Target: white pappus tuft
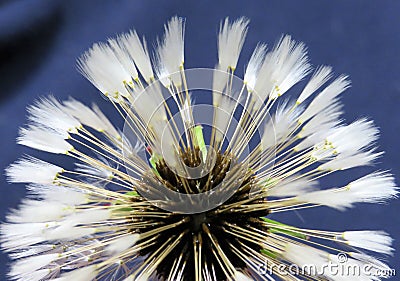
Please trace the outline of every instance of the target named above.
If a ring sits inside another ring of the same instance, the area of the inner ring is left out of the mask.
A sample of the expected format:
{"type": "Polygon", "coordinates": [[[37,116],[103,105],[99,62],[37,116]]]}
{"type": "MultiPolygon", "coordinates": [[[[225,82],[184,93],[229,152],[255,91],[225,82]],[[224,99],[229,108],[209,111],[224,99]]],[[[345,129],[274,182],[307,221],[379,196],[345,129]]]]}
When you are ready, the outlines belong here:
{"type": "Polygon", "coordinates": [[[350,82],[347,76],[341,75],[331,83],[327,86],[313,99],[299,118],[299,122],[304,122],[310,119],[310,118],[323,111],[338,101],[338,96],[344,92],[344,91],[350,87],[350,82]]]}
{"type": "Polygon", "coordinates": [[[382,231],[345,231],[340,238],[344,239],[347,244],[354,247],[361,248],[372,251],[387,254],[393,254],[394,249],[391,247],[393,240],[386,232],[382,231]]]}
{"type": "Polygon", "coordinates": [[[285,141],[287,136],[289,136],[295,128],[297,124],[297,119],[299,115],[302,111],[302,107],[294,107],[294,104],[290,104],[286,101],[278,105],[275,113],[266,123],[261,141],[261,144],[264,149],[267,149],[276,146],[276,145],[285,141]]]}
{"type": "Polygon", "coordinates": [[[52,95],[47,98],[43,98],[35,103],[34,105],[28,107],[29,114],[28,119],[34,124],[48,128],[54,130],[63,134],[66,132],[71,133],[77,133],[77,129],[81,127],[80,122],[71,115],[63,110],[62,106],[52,95]]]}
{"type": "Polygon", "coordinates": [[[130,248],[136,244],[136,242],[140,240],[140,235],[138,234],[129,234],[117,238],[111,241],[109,245],[107,246],[106,251],[111,254],[117,254],[122,252],[130,248]]]}
{"type": "Polygon", "coordinates": [[[242,48],[246,37],[248,28],[249,20],[243,17],[232,22],[230,22],[228,17],[220,24],[220,28],[218,38],[218,55],[219,67],[222,71],[226,71],[229,69],[235,70],[240,54],[242,48]]]}
{"type": "MultiPolygon", "coordinates": [[[[114,52],[114,53],[118,60],[126,71],[130,74],[131,78],[133,78],[134,81],[138,81],[138,72],[135,65],[133,60],[126,49],[126,48],[122,42],[118,41],[115,39],[109,39],[108,42],[114,52]]],[[[133,84],[130,85],[133,86],[133,84]]]]}
{"type": "Polygon", "coordinates": [[[335,157],[349,157],[357,155],[366,151],[371,148],[377,139],[380,131],[373,125],[373,122],[366,119],[360,119],[348,125],[340,125],[329,130],[326,134],[327,135],[323,141],[318,137],[324,132],[317,132],[318,136],[315,140],[319,141],[314,147],[313,151],[311,154],[313,159],[320,161],[329,160],[335,157]],[[364,138],[358,138],[361,134],[364,138]]]}
{"type": "MultiPolygon", "coordinates": [[[[289,89],[307,75],[310,70],[310,65],[309,65],[304,44],[295,42],[290,36],[284,36],[276,45],[273,50],[267,53],[264,61],[258,73],[258,78],[254,85],[255,92],[261,100],[265,100],[266,98],[275,99],[281,96],[289,89]]],[[[261,106],[261,104],[256,104],[257,108],[261,106]]]]}
{"type": "Polygon", "coordinates": [[[105,95],[110,97],[116,102],[120,101],[121,96],[126,97],[130,95],[124,84],[133,84],[132,79],[130,75],[119,61],[111,47],[107,44],[103,43],[96,43],[78,60],[78,67],[81,73],[95,86],[105,95]]]}
{"type": "Polygon", "coordinates": [[[118,37],[117,41],[125,47],[125,49],[129,54],[132,59],[133,59],[136,66],[147,83],[149,83],[154,77],[153,70],[145,39],[143,37],[143,43],[139,38],[138,34],[135,30],[131,30],[129,33],[123,34],[118,37]]]}
{"type": "Polygon", "coordinates": [[[60,135],[60,133],[53,130],[31,125],[26,128],[21,128],[19,132],[19,136],[17,139],[17,143],[36,149],[52,153],[61,154],[66,154],[75,148],[65,140],[69,135],[60,135]]]}
{"type": "MultiPolygon", "coordinates": [[[[275,197],[283,197],[294,196],[308,193],[315,190],[318,185],[317,181],[306,177],[302,178],[297,175],[295,175],[276,182],[272,179],[270,180],[271,186],[267,190],[268,196],[275,197]]],[[[268,186],[268,181],[266,185],[268,186]]]]}
{"type": "Polygon", "coordinates": [[[40,222],[44,222],[56,220],[61,218],[65,215],[70,214],[74,211],[72,206],[68,206],[62,202],[51,202],[32,200],[24,200],[20,206],[20,208],[7,216],[7,220],[11,222],[22,223],[40,222]]]}
{"type": "Polygon", "coordinates": [[[66,112],[78,119],[83,124],[88,126],[100,132],[106,132],[112,136],[118,137],[118,133],[114,127],[106,117],[101,115],[95,110],[93,110],[82,103],[72,98],[68,100],[63,102],[64,107],[63,108],[66,112]]]}
{"type": "Polygon", "coordinates": [[[155,69],[158,77],[163,83],[164,87],[169,87],[170,79],[176,87],[180,87],[182,84],[180,75],[180,71],[183,66],[184,62],[184,18],[174,17],[165,26],[165,34],[163,40],[158,42],[156,53],[155,64],[155,69]]]}
{"type": "Polygon", "coordinates": [[[39,159],[29,156],[20,159],[9,166],[6,170],[6,174],[9,182],[18,183],[16,182],[23,183],[51,184],[52,184],[59,174],[63,172],[63,168],[57,166],[53,164],[48,163],[39,159]]]}
{"type": "Polygon", "coordinates": [[[265,57],[267,50],[267,46],[264,44],[258,44],[255,49],[248,63],[244,76],[244,81],[248,87],[248,91],[253,91],[260,69],[264,62],[265,57]]]}
{"type": "MultiPolygon", "coordinates": [[[[95,164],[91,165],[82,163],[75,163],[76,167],[75,171],[80,172],[89,177],[90,180],[90,175],[93,176],[92,181],[107,180],[111,179],[113,177],[114,173],[109,169],[95,164]]],[[[108,167],[112,167],[112,163],[102,156],[100,154],[98,157],[100,162],[104,163],[104,165],[108,167]]]]}
{"type": "Polygon", "coordinates": [[[28,277],[37,270],[48,265],[59,257],[59,253],[56,253],[52,254],[38,255],[18,260],[16,263],[14,263],[9,274],[10,278],[21,278],[28,277]]]}
{"type": "Polygon", "coordinates": [[[69,205],[78,205],[90,202],[89,201],[90,196],[85,192],[81,191],[78,189],[74,189],[71,187],[66,188],[62,186],[46,185],[42,184],[31,184],[27,186],[28,192],[34,196],[31,197],[39,197],[45,201],[49,201],[62,202],[69,205]]]}
{"type": "Polygon", "coordinates": [[[310,96],[324,84],[332,77],[332,68],[328,66],[322,66],[318,68],[317,68],[313,75],[301,93],[296,102],[300,104],[310,96]]]}
{"type": "Polygon", "coordinates": [[[394,178],[390,174],[383,172],[376,172],[365,176],[348,184],[347,186],[340,188],[336,188],[311,192],[297,197],[298,201],[308,202],[318,204],[325,205],[342,211],[353,206],[356,203],[382,203],[397,196],[398,190],[394,182],[394,178]]]}

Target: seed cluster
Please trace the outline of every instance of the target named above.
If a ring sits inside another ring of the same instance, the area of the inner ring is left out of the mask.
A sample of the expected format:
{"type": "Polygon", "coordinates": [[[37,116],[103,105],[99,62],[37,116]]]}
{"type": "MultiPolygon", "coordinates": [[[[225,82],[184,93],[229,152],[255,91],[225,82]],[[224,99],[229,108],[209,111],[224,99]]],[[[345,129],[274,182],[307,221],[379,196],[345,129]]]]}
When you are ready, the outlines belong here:
{"type": "MultiPolygon", "coordinates": [[[[249,197],[250,191],[255,184],[254,176],[249,171],[245,171],[246,176],[237,190],[225,203],[214,209],[205,212],[193,214],[183,214],[168,212],[159,208],[155,207],[148,211],[165,213],[166,217],[161,220],[153,221],[144,217],[132,218],[133,223],[138,220],[142,222],[148,219],[147,227],[135,230],[140,233],[145,233],[157,228],[164,226],[176,224],[177,226],[159,234],[154,243],[140,252],[140,256],[149,256],[155,252],[173,236],[179,233],[183,233],[177,245],[157,267],[158,277],[162,280],[168,278],[180,259],[188,269],[184,271],[184,280],[195,280],[195,272],[189,269],[194,268],[196,261],[200,260],[201,268],[215,273],[217,280],[224,280],[226,275],[216,256],[218,251],[222,251],[235,268],[247,271],[245,263],[232,252],[232,248],[240,249],[245,246],[260,253],[261,247],[247,239],[239,239],[237,235],[231,234],[230,227],[233,225],[239,227],[258,229],[263,232],[267,230],[259,218],[266,215],[266,211],[244,212],[236,212],[234,207],[226,209],[226,207],[242,201],[251,204],[261,203],[262,199],[255,199],[251,201],[249,197]]],[[[212,190],[222,182],[226,177],[231,176],[229,169],[230,165],[234,160],[231,154],[218,152],[215,157],[215,164],[210,173],[198,179],[190,179],[182,178],[171,170],[162,158],[156,165],[160,181],[169,188],[180,193],[189,193],[193,194],[200,193],[206,190],[212,190]]],[[[201,164],[199,148],[181,152],[181,157],[184,163],[190,167],[195,167],[201,164]]],[[[155,177],[144,177],[142,181],[151,184],[155,177]]],[[[241,169],[236,168],[237,172],[241,169]]]]}

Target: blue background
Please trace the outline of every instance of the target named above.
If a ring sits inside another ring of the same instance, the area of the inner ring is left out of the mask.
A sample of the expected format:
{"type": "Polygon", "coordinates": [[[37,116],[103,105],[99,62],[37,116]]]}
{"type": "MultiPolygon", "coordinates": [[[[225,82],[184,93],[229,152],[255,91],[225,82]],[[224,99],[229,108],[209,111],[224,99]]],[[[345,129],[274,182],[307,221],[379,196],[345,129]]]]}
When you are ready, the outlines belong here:
{"type": "MultiPolygon", "coordinates": [[[[164,23],[173,15],[186,16],[186,68],[197,67],[213,67],[217,61],[216,36],[220,20],[227,16],[234,18],[244,15],[251,20],[250,29],[239,64],[238,74],[243,74],[243,68],[257,42],[264,41],[271,46],[283,34],[291,34],[296,39],[306,43],[313,65],[326,64],[332,65],[336,73],[345,73],[350,75],[353,87],[344,94],[345,117],[349,122],[360,116],[370,116],[381,130],[380,148],[387,152],[376,169],[390,169],[400,179],[399,133],[400,129],[400,32],[400,1],[205,1],[135,1],[129,0],[93,1],[16,0],[0,2],[0,171],[23,154],[28,153],[50,160],[55,156],[41,154],[15,144],[18,128],[26,122],[25,108],[40,96],[52,93],[60,100],[72,96],[87,103],[96,102],[112,117],[114,113],[113,109],[87,81],[75,69],[75,59],[94,42],[101,41],[134,27],[142,35],[146,35],[149,42],[155,42],[156,36],[162,34],[164,23]]],[[[400,201],[392,201],[390,205],[362,205],[344,213],[324,208],[317,211],[304,211],[298,214],[291,213],[281,217],[286,221],[299,226],[333,230],[358,229],[384,229],[396,239],[395,248],[399,250],[400,219],[398,214],[400,210],[400,201]]],[[[16,206],[25,193],[23,185],[8,185],[2,175],[0,179],[0,218],[3,222],[6,211],[16,206]]],[[[347,175],[360,176],[372,169],[361,169],[326,179],[327,186],[334,186],[336,181],[347,175]]],[[[5,255],[0,255],[0,280],[6,280],[5,274],[8,261],[5,255]]],[[[388,263],[400,273],[399,258],[388,257],[388,263]]]]}

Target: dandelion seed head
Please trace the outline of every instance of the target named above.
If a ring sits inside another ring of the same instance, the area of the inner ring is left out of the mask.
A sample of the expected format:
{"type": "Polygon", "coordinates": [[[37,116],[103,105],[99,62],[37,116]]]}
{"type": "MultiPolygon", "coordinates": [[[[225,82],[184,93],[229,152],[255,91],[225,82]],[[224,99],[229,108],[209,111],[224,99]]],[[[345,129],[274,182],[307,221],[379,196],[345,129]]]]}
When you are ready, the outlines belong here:
{"type": "MultiPolygon", "coordinates": [[[[322,280],[353,280],[353,276],[337,276],[329,272],[316,273],[308,270],[296,275],[288,269],[292,265],[300,266],[311,264],[322,268],[327,262],[340,263],[339,254],[345,254],[353,265],[368,266],[376,272],[390,268],[371,254],[393,255],[392,240],[387,232],[376,230],[320,230],[288,225],[278,220],[281,213],[324,206],[343,211],[360,203],[385,203],[399,194],[393,175],[386,171],[373,172],[357,179],[350,179],[346,185],[321,187],[319,179],[331,173],[373,164],[383,153],[375,146],[380,133],[371,120],[364,118],[348,123],[342,117],[341,94],[351,85],[346,75],[335,76],[331,66],[310,67],[306,46],[285,34],[268,52],[266,43],[258,43],[248,61],[243,80],[234,75],[248,30],[249,20],[242,18],[233,21],[227,18],[221,22],[217,42],[218,59],[215,69],[185,69],[185,19],[174,16],[164,27],[165,34],[156,42],[154,52],[148,50],[145,38],[140,39],[135,29],[102,43],[96,43],[78,59],[78,69],[110,102],[125,125],[120,129],[116,120],[107,117],[96,105],[88,106],[72,98],[61,102],[53,97],[43,98],[28,108],[28,124],[20,130],[17,143],[39,150],[71,158],[74,169],[28,156],[22,158],[9,166],[5,173],[11,183],[27,183],[29,197],[7,215],[7,222],[0,225],[0,243],[13,260],[8,276],[12,280],[105,280],[109,281],[158,280],[322,280]],[[313,72],[298,96],[292,97],[286,92],[313,72]],[[198,89],[208,91],[212,101],[209,105],[197,102],[196,93],[198,89]],[[265,265],[267,272],[259,271],[265,265]]],[[[361,280],[381,280],[375,276],[364,274],[361,280]]]]}

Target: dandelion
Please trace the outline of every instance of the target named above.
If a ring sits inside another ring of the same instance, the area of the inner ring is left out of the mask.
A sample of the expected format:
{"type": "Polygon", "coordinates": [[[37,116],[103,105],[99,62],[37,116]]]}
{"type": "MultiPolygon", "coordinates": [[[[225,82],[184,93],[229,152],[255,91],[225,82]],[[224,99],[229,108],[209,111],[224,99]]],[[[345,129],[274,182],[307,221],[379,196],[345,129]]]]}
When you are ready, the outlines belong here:
{"type": "Polygon", "coordinates": [[[78,69],[109,100],[125,123],[123,128],[118,127],[119,121],[108,119],[96,105],[90,107],[72,98],[62,103],[53,97],[43,98],[28,109],[28,124],[19,131],[18,143],[36,149],[71,159],[75,166],[65,168],[27,155],[6,168],[6,176],[11,183],[27,183],[29,195],[16,210],[12,210],[0,228],[2,249],[14,260],[8,275],[11,280],[114,280],[286,280],[380,280],[381,277],[363,272],[358,277],[308,269],[297,273],[290,270],[292,265],[303,266],[311,264],[319,268],[345,254],[354,265],[367,266],[375,272],[389,268],[372,254],[389,255],[393,253],[392,240],[386,232],[377,230],[345,231],[340,232],[301,228],[276,221],[280,213],[323,206],[343,211],[360,203],[383,203],[399,194],[393,177],[388,171],[376,171],[357,179],[351,179],[343,186],[319,187],[318,179],[334,172],[370,165],[382,154],[374,147],[380,133],[371,120],[361,118],[347,125],[342,118],[340,95],[351,85],[346,75],[335,76],[330,66],[310,67],[305,46],[285,35],[269,51],[266,44],[259,43],[248,61],[243,80],[234,75],[248,29],[248,19],[240,18],[232,22],[228,18],[221,22],[218,38],[218,62],[215,69],[184,70],[184,20],[174,16],[165,26],[165,35],[158,40],[153,54],[135,30],[104,43],[94,44],[78,61],[78,69]],[[310,79],[296,98],[286,98],[288,90],[309,75],[310,79]],[[212,104],[202,104],[194,91],[200,88],[210,90],[212,104]],[[209,87],[195,83],[208,76],[209,87]]]}

